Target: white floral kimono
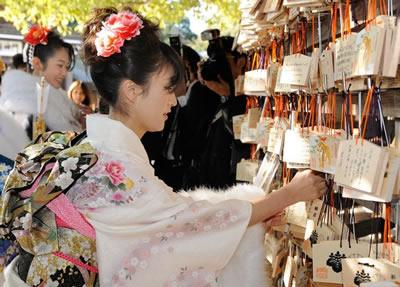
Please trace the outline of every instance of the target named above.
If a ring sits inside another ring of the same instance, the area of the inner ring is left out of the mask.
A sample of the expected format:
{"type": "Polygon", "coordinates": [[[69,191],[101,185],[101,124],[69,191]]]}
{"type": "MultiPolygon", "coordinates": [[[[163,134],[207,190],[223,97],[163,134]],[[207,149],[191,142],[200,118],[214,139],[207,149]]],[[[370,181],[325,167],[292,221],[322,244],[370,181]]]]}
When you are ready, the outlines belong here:
{"type": "Polygon", "coordinates": [[[230,197],[254,199],[263,195],[263,191],[250,185],[233,188],[230,193],[214,193],[202,191],[182,195],[175,193],[155,176],[144,148],[139,138],[130,130],[121,123],[100,115],[89,115],[87,121],[87,141],[98,150],[99,161],[84,177],[77,182],[67,195],[74,204],[86,217],[95,229],[98,266],[101,286],[266,286],[263,242],[264,234],[261,226],[248,227],[251,211],[251,204],[246,201],[234,199],[224,200],[230,197]],[[212,203],[201,198],[211,199],[212,203]]]}
{"type": "MultiPolygon", "coordinates": [[[[252,205],[247,200],[263,197],[262,189],[249,185],[239,185],[226,192],[215,192],[204,190],[178,194],[156,177],[140,139],[129,129],[119,122],[100,115],[89,115],[87,119],[87,141],[97,150],[98,162],[74,184],[67,193],[67,197],[95,228],[97,263],[101,287],[136,286],[156,287],[177,286],[182,287],[209,286],[250,287],[267,286],[267,277],[265,269],[264,230],[260,224],[248,228],[252,205]]],[[[76,158],[62,162],[65,173],[56,179],[56,185],[64,188],[69,186],[73,181],[68,172],[77,169],[76,158]]],[[[6,287],[28,286],[17,277],[14,260],[5,271],[6,287]]],[[[81,249],[80,243],[75,242],[68,248],[81,249]]]]}

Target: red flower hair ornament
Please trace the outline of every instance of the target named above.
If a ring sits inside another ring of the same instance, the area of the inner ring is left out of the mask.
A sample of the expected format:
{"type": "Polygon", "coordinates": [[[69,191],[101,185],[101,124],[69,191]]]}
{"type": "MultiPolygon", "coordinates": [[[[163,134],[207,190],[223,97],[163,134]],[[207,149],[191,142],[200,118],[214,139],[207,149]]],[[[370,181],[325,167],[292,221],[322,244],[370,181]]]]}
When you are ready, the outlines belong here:
{"type": "Polygon", "coordinates": [[[111,14],[105,22],[103,22],[103,26],[101,30],[96,34],[95,44],[98,56],[109,57],[114,54],[121,52],[120,48],[121,48],[126,40],[130,40],[139,35],[140,35],[140,31],[143,27],[143,21],[134,13],[128,11],[124,11],[117,14],[111,14]]]}
{"type": "Polygon", "coordinates": [[[24,62],[28,62],[29,65],[32,69],[32,60],[34,56],[34,52],[35,46],[39,44],[46,45],[47,45],[48,39],[48,34],[52,31],[48,28],[37,25],[33,25],[28,32],[24,37],[24,40],[26,44],[24,50],[23,56],[24,58],[24,62]]]}
{"type": "Polygon", "coordinates": [[[33,46],[40,44],[47,45],[48,35],[51,30],[46,27],[44,27],[37,25],[33,25],[25,36],[24,39],[25,42],[33,46]]]}

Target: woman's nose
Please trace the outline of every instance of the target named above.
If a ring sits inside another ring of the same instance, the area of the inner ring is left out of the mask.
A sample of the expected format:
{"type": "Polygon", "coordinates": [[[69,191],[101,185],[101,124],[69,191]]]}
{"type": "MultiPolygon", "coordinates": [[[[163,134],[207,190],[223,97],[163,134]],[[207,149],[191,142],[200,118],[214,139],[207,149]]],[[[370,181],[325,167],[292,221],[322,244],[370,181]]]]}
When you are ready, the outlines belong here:
{"type": "Polygon", "coordinates": [[[176,106],[177,104],[177,99],[175,93],[170,94],[172,95],[171,100],[170,102],[172,107],[176,106]]]}

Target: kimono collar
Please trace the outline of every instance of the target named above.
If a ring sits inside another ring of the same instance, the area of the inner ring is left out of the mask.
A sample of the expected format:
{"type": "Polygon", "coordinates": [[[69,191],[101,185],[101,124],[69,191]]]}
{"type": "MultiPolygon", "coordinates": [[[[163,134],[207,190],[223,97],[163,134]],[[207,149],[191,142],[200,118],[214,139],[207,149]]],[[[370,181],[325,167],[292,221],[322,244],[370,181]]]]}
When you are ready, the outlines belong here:
{"type": "Polygon", "coordinates": [[[87,130],[88,140],[102,144],[102,145],[118,152],[127,152],[138,156],[147,163],[149,163],[149,159],[146,151],[139,137],[130,129],[125,126],[122,122],[108,118],[108,115],[92,114],[87,116],[86,122],[87,124],[87,130]]]}

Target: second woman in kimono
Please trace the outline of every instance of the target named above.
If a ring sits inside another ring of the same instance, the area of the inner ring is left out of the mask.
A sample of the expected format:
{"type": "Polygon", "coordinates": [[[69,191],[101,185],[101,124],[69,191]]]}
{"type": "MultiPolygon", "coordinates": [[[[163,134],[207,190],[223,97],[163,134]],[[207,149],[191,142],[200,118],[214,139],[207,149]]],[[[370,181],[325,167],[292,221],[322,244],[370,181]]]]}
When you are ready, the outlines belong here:
{"type": "Polygon", "coordinates": [[[1,90],[0,106],[17,120],[26,131],[28,136],[32,137],[33,122],[38,115],[38,98],[37,85],[43,76],[49,87],[48,95],[44,101],[44,119],[48,130],[69,131],[67,130],[82,131],[82,126],[80,122],[83,117],[79,110],[68,98],[67,93],[62,87],[68,72],[73,68],[75,59],[73,47],[61,39],[59,35],[45,27],[33,26],[24,39],[28,48],[26,51],[28,70],[30,72],[14,69],[10,70],[5,73],[1,90]]]}

